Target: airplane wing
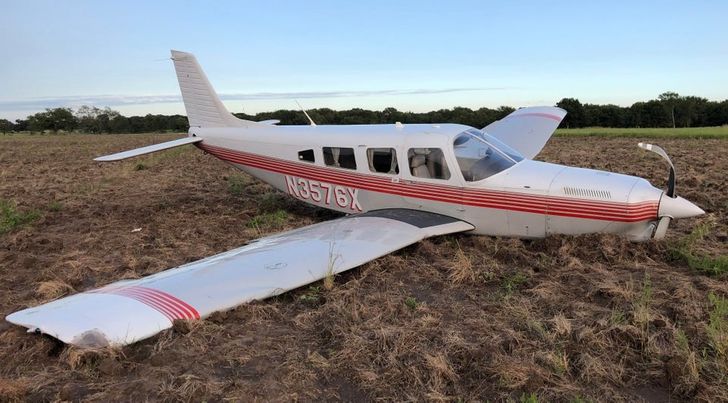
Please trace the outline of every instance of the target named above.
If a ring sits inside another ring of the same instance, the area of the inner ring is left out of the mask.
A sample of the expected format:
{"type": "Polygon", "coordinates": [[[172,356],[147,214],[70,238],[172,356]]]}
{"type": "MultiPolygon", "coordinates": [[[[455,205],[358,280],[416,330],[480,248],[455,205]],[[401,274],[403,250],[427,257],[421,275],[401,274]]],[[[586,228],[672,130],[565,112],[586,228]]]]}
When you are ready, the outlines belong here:
{"type": "Polygon", "coordinates": [[[203,141],[203,138],[199,137],[186,137],[179,139],[157,144],[108,155],[95,158],[94,161],[103,162],[116,161],[164,150],[203,141]]]}
{"type": "Polygon", "coordinates": [[[139,279],[119,281],[101,288],[84,292],[10,314],[6,318],[9,322],[26,327],[32,332],[44,333],[70,344],[86,347],[126,345],[152,336],[172,326],[175,319],[201,319],[217,311],[226,310],[250,301],[268,298],[358,266],[429,237],[472,230],[472,225],[447,216],[427,212],[402,209],[386,209],[342,218],[263,238],[236,249],[139,279]]]}
{"type": "Polygon", "coordinates": [[[500,120],[493,122],[481,130],[497,138],[519,152],[525,157],[530,159],[537,155],[545,145],[555,130],[566,115],[566,111],[557,107],[528,107],[519,109],[500,120]]]}

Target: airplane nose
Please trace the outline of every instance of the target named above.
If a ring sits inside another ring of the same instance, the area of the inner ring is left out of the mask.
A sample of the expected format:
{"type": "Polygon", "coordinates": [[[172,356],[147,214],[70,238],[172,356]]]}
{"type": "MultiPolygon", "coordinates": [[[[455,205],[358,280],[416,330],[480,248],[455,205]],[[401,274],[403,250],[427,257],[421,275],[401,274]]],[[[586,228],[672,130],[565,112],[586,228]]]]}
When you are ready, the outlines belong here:
{"type": "Polygon", "coordinates": [[[706,213],[703,210],[691,202],[681,197],[672,198],[663,194],[660,201],[658,215],[661,217],[670,217],[674,219],[685,218],[698,216],[706,213]]]}

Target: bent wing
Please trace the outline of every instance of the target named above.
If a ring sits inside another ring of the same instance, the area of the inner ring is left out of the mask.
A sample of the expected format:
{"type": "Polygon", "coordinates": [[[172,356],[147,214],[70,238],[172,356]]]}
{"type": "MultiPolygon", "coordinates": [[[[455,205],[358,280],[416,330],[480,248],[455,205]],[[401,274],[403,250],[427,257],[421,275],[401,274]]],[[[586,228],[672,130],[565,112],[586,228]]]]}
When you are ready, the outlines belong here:
{"type": "Polygon", "coordinates": [[[175,319],[196,319],[252,301],[271,297],[358,266],[428,237],[472,230],[472,225],[447,216],[414,210],[391,209],[371,212],[342,218],[263,238],[242,247],[140,279],[119,281],[104,287],[63,298],[35,307],[19,311],[7,316],[8,321],[54,337],[66,343],[87,347],[128,344],[150,337],[163,330],[171,327],[175,319]]]}
{"type": "Polygon", "coordinates": [[[500,120],[493,122],[481,130],[497,138],[519,152],[525,157],[531,159],[539,153],[566,115],[566,111],[557,107],[529,107],[519,109],[500,120]]]}

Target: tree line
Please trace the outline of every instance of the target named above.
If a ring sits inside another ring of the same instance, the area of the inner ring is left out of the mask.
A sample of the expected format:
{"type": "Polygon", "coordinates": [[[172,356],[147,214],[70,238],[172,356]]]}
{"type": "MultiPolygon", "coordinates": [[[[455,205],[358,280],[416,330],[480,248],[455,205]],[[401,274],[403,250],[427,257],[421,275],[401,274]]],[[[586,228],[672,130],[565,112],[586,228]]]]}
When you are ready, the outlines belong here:
{"type": "Polygon", "coordinates": [[[728,100],[718,102],[695,96],[681,96],[674,92],[665,92],[655,99],[644,102],[637,102],[627,108],[614,105],[581,104],[578,99],[570,98],[564,98],[556,104],[568,112],[560,127],[574,128],[587,127],[630,127],[695,127],[720,126],[728,124],[728,100]]]}
{"type": "MultiPolygon", "coordinates": [[[[568,112],[560,127],[570,128],[591,127],[686,127],[719,126],[728,124],[728,100],[717,102],[694,96],[682,96],[673,92],[665,92],[655,99],[644,102],[637,102],[628,107],[612,105],[583,104],[576,98],[564,98],[556,104],[568,112]]],[[[0,119],[0,132],[55,132],[108,133],[185,132],[188,128],[187,118],[182,115],[169,115],[151,114],[127,117],[109,108],[83,106],[77,109],[65,108],[52,108],[12,122],[6,119],[0,119]]],[[[368,110],[357,108],[338,111],[327,108],[312,109],[307,112],[317,124],[368,124],[401,122],[406,123],[459,123],[480,128],[513,112],[515,108],[502,106],[496,109],[486,108],[473,109],[458,107],[421,113],[399,111],[392,107],[379,111],[368,110]]],[[[310,122],[300,110],[278,110],[250,115],[242,113],[234,113],[239,118],[256,121],[273,119],[280,120],[281,124],[304,125],[310,122]]]]}
{"type": "Polygon", "coordinates": [[[133,116],[129,117],[122,115],[118,112],[107,107],[103,109],[91,106],[83,106],[75,110],[71,108],[54,108],[33,114],[24,119],[18,119],[13,123],[5,119],[0,119],[0,132],[35,132],[39,133],[50,132],[113,133],[139,133],[172,131],[179,132],[188,130],[188,124],[186,116],[180,115],[172,115],[148,114],[144,116],[133,116]]]}

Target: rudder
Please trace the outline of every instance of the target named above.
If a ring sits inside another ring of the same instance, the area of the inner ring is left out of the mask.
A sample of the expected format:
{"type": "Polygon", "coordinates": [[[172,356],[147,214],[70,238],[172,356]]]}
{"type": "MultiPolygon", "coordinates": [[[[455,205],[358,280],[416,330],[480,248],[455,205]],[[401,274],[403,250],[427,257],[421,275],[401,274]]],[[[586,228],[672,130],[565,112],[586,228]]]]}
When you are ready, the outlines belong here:
{"type": "Polygon", "coordinates": [[[230,113],[219,98],[193,54],[179,51],[171,50],[171,54],[178,79],[190,127],[243,127],[255,124],[255,122],[238,119],[230,113]]]}

